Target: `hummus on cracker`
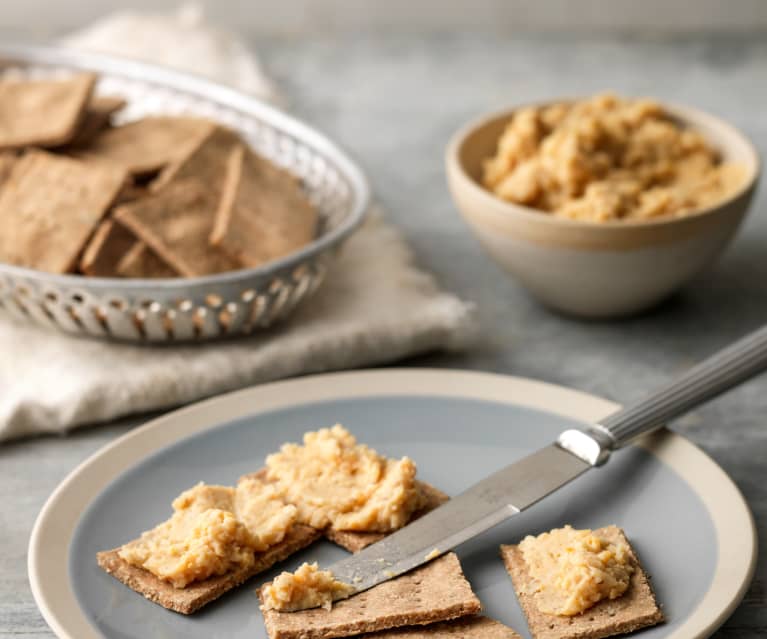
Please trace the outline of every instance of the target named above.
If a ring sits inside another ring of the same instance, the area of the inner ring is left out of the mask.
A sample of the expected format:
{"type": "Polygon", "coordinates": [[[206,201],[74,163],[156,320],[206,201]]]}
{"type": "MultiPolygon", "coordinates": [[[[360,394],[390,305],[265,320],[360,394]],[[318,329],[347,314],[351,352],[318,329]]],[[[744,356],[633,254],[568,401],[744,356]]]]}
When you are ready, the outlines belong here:
{"type": "Polygon", "coordinates": [[[319,570],[317,563],[303,563],[294,573],[284,572],[278,576],[269,584],[264,587],[261,593],[264,609],[271,609],[288,612],[320,607],[330,610],[334,601],[347,598],[354,592],[354,588],[350,585],[337,580],[330,571],[319,570]]]}
{"type": "Polygon", "coordinates": [[[255,562],[254,553],[263,551],[280,542],[296,520],[296,508],[284,502],[268,484],[250,478],[241,480],[237,487],[200,484],[182,493],[173,503],[173,515],[165,522],[142,534],[140,538],[124,545],[119,551],[119,556],[130,564],[144,569],[178,588],[183,588],[191,583],[251,566],[255,562]]]}
{"type": "Polygon", "coordinates": [[[604,599],[615,599],[623,595],[629,586],[631,576],[635,569],[629,548],[624,543],[613,543],[590,530],[578,530],[567,526],[536,536],[528,536],[519,545],[530,575],[535,585],[533,595],[540,612],[553,615],[572,616],[577,615],[604,599]]]}
{"type": "Polygon", "coordinates": [[[375,532],[389,532],[404,526],[419,506],[421,498],[415,483],[416,467],[413,461],[406,457],[398,460],[386,458],[367,446],[357,443],[353,435],[339,425],[304,434],[303,445],[290,443],[283,445],[280,451],[269,456],[266,461],[266,476],[284,500],[296,506],[298,521],[320,529],[329,527],[335,530],[375,532]]]}
{"type": "Polygon", "coordinates": [[[519,109],[500,137],[495,155],[485,161],[482,179],[484,185],[502,199],[541,210],[559,217],[594,222],[621,220],[648,220],[664,216],[681,217],[719,203],[735,192],[745,181],[745,171],[740,165],[721,162],[717,153],[697,131],[681,126],[658,102],[648,99],[624,99],[611,94],[601,94],[585,100],[519,109]]]}

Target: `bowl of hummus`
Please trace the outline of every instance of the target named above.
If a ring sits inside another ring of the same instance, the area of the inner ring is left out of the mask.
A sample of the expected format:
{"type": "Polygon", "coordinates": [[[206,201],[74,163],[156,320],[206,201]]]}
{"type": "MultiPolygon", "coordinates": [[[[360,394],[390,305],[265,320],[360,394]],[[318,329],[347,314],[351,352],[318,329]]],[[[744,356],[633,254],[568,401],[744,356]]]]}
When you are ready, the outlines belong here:
{"type": "Polygon", "coordinates": [[[447,148],[446,165],[449,186],[457,207],[490,255],[546,306],[571,315],[599,318],[616,317],[641,312],[670,296],[722,254],[744,218],[757,183],[760,169],[757,153],[747,138],[727,122],[693,108],[664,103],[648,98],[624,98],[608,92],[590,97],[527,105],[504,110],[471,123],[456,134],[447,148]]]}

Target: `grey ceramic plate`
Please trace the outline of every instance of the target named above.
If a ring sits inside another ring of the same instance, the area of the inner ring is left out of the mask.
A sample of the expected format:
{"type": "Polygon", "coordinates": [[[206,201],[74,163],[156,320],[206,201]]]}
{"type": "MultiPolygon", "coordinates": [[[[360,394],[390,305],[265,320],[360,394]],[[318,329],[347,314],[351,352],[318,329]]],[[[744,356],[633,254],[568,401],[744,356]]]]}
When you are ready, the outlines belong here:
{"type": "MultiPolygon", "coordinates": [[[[607,414],[616,406],[594,397],[532,381],[478,373],[406,370],[325,375],[263,386],[204,402],[161,418],[129,434],[92,457],[66,479],[41,512],[30,543],[29,566],[33,591],[46,620],[60,637],[161,638],[266,637],[254,592],[256,585],[274,573],[249,583],[190,618],[178,615],[146,601],[101,571],[95,563],[95,553],[129,540],[168,516],[171,499],[197,481],[234,483],[239,475],[260,468],[266,455],[285,441],[298,440],[304,431],[341,421],[365,442],[389,456],[409,455],[417,461],[420,477],[454,495],[492,471],[551,441],[563,429],[607,414]]],[[[708,637],[738,603],[751,577],[755,558],[755,535],[749,511],[734,485],[714,462],[683,438],[665,431],[615,456],[606,467],[594,471],[522,515],[458,549],[465,571],[489,614],[528,636],[526,626],[498,554],[498,544],[567,523],[584,528],[616,523],[627,531],[650,575],[669,622],[640,634],[644,639],[708,637]]],[[[342,556],[344,551],[322,541],[279,567],[287,570],[308,559],[327,564],[342,556]]]]}

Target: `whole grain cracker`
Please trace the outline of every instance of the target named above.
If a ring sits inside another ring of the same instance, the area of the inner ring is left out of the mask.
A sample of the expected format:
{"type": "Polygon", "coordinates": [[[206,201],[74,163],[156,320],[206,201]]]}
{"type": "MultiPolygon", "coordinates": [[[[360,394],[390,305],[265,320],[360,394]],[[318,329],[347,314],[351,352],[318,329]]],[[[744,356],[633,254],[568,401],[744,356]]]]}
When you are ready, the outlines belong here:
{"type": "MultiPolygon", "coordinates": [[[[207,122],[207,127],[194,139],[192,144],[186,146],[163,170],[149,187],[154,192],[158,192],[171,183],[188,180],[201,182],[210,190],[215,200],[215,206],[211,214],[215,214],[227,180],[227,159],[234,148],[241,144],[240,137],[230,129],[207,122]]],[[[213,222],[211,218],[211,230],[213,222]]]]}
{"type": "Polygon", "coordinates": [[[86,160],[116,164],[124,168],[132,175],[139,176],[155,173],[187,153],[189,149],[197,145],[200,139],[209,133],[214,125],[210,122],[199,118],[164,116],[150,116],[120,126],[104,129],[93,138],[86,148],[74,150],[75,156],[86,160]]]}
{"type": "Polygon", "coordinates": [[[390,580],[352,597],[335,603],[330,611],[320,608],[292,612],[264,611],[265,624],[270,639],[328,639],[355,635],[398,627],[429,624],[476,614],[481,611],[481,605],[464,576],[457,555],[449,553],[400,577],[390,580]]]}
{"type": "Polygon", "coordinates": [[[534,585],[527,569],[521,550],[515,545],[501,545],[501,555],[512,580],[521,606],[527,618],[529,628],[534,639],[597,639],[630,632],[662,622],[665,618],[658,605],[646,574],[642,568],[634,551],[622,530],[615,526],[607,526],[594,532],[614,543],[625,543],[637,568],[631,577],[629,589],[619,598],[612,600],[602,600],[579,615],[570,617],[542,613],[537,607],[534,596],[534,585]]]}
{"type": "Polygon", "coordinates": [[[425,626],[400,628],[370,633],[362,635],[362,639],[497,639],[523,639],[514,630],[495,620],[482,616],[473,616],[445,622],[441,622],[425,626]]]}
{"type": "Polygon", "coordinates": [[[4,230],[0,237],[0,261],[54,273],[66,273],[73,269],[84,246],[120,190],[125,180],[125,172],[113,166],[94,166],[65,157],[53,155],[43,151],[30,151],[15,163],[7,180],[0,192],[0,226],[4,230]]]}
{"type": "Polygon", "coordinates": [[[249,267],[255,267],[288,254],[308,244],[315,236],[318,223],[318,212],[303,192],[297,178],[260,157],[242,145],[237,145],[227,159],[227,179],[210,238],[211,245],[220,247],[232,257],[249,267]]]}
{"type": "Polygon", "coordinates": [[[201,181],[181,180],[168,185],[156,194],[116,207],[114,218],[126,226],[151,248],[165,262],[181,275],[192,277],[239,269],[241,265],[208,244],[208,238],[212,222],[212,211],[215,206],[216,193],[201,181]]]}
{"type": "MultiPolygon", "coordinates": [[[[351,552],[355,553],[374,543],[386,537],[386,533],[361,532],[326,530],[325,538],[351,552]]],[[[448,495],[436,488],[424,482],[415,480],[422,498],[422,506],[412,515],[410,522],[438,507],[449,499],[448,495]]]]}
{"type": "Polygon", "coordinates": [[[114,277],[118,275],[117,266],[122,257],[137,243],[135,236],[128,229],[112,220],[107,219],[101,222],[91,238],[82,255],[79,266],[81,271],[87,275],[98,277],[114,277]]]}
{"type": "Polygon", "coordinates": [[[256,553],[256,563],[247,569],[193,583],[182,589],[176,588],[147,571],[129,564],[118,555],[118,549],[97,553],[97,562],[101,568],[127,586],[151,601],[171,610],[184,614],[191,614],[256,575],[267,570],[277,563],[313,543],[321,535],[309,526],[297,525],[291,528],[282,542],[261,553],[256,553]]]}
{"type": "Polygon", "coordinates": [[[96,78],[94,74],[82,73],[63,80],[7,81],[0,82],[0,149],[21,148],[28,146],[53,147],[68,143],[74,138],[91,97],[96,78]]]}
{"type": "Polygon", "coordinates": [[[177,277],[178,273],[158,256],[151,248],[141,241],[136,241],[133,245],[123,256],[117,264],[116,269],[119,276],[132,278],[170,278],[177,277]]]}
{"type": "Polygon", "coordinates": [[[85,146],[91,142],[110,122],[111,116],[125,106],[126,100],[117,96],[94,96],[88,104],[77,131],[73,138],[69,143],[70,146],[79,147],[85,146]]]}

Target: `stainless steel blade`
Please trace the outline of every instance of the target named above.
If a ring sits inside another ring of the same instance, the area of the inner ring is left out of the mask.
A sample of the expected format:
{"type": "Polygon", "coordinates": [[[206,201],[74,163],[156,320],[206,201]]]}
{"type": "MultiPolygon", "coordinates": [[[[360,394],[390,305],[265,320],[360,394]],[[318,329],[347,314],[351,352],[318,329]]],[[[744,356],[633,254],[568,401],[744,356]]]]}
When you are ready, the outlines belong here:
{"type": "Polygon", "coordinates": [[[357,593],[366,590],[382,582],[407,572],[485,531],[527,508],[592,467],[586,462],[556,445],[552,444],[496,472],[438,508],[362,551],[329,567],[337,578],[355,587],[357,593]]]}

